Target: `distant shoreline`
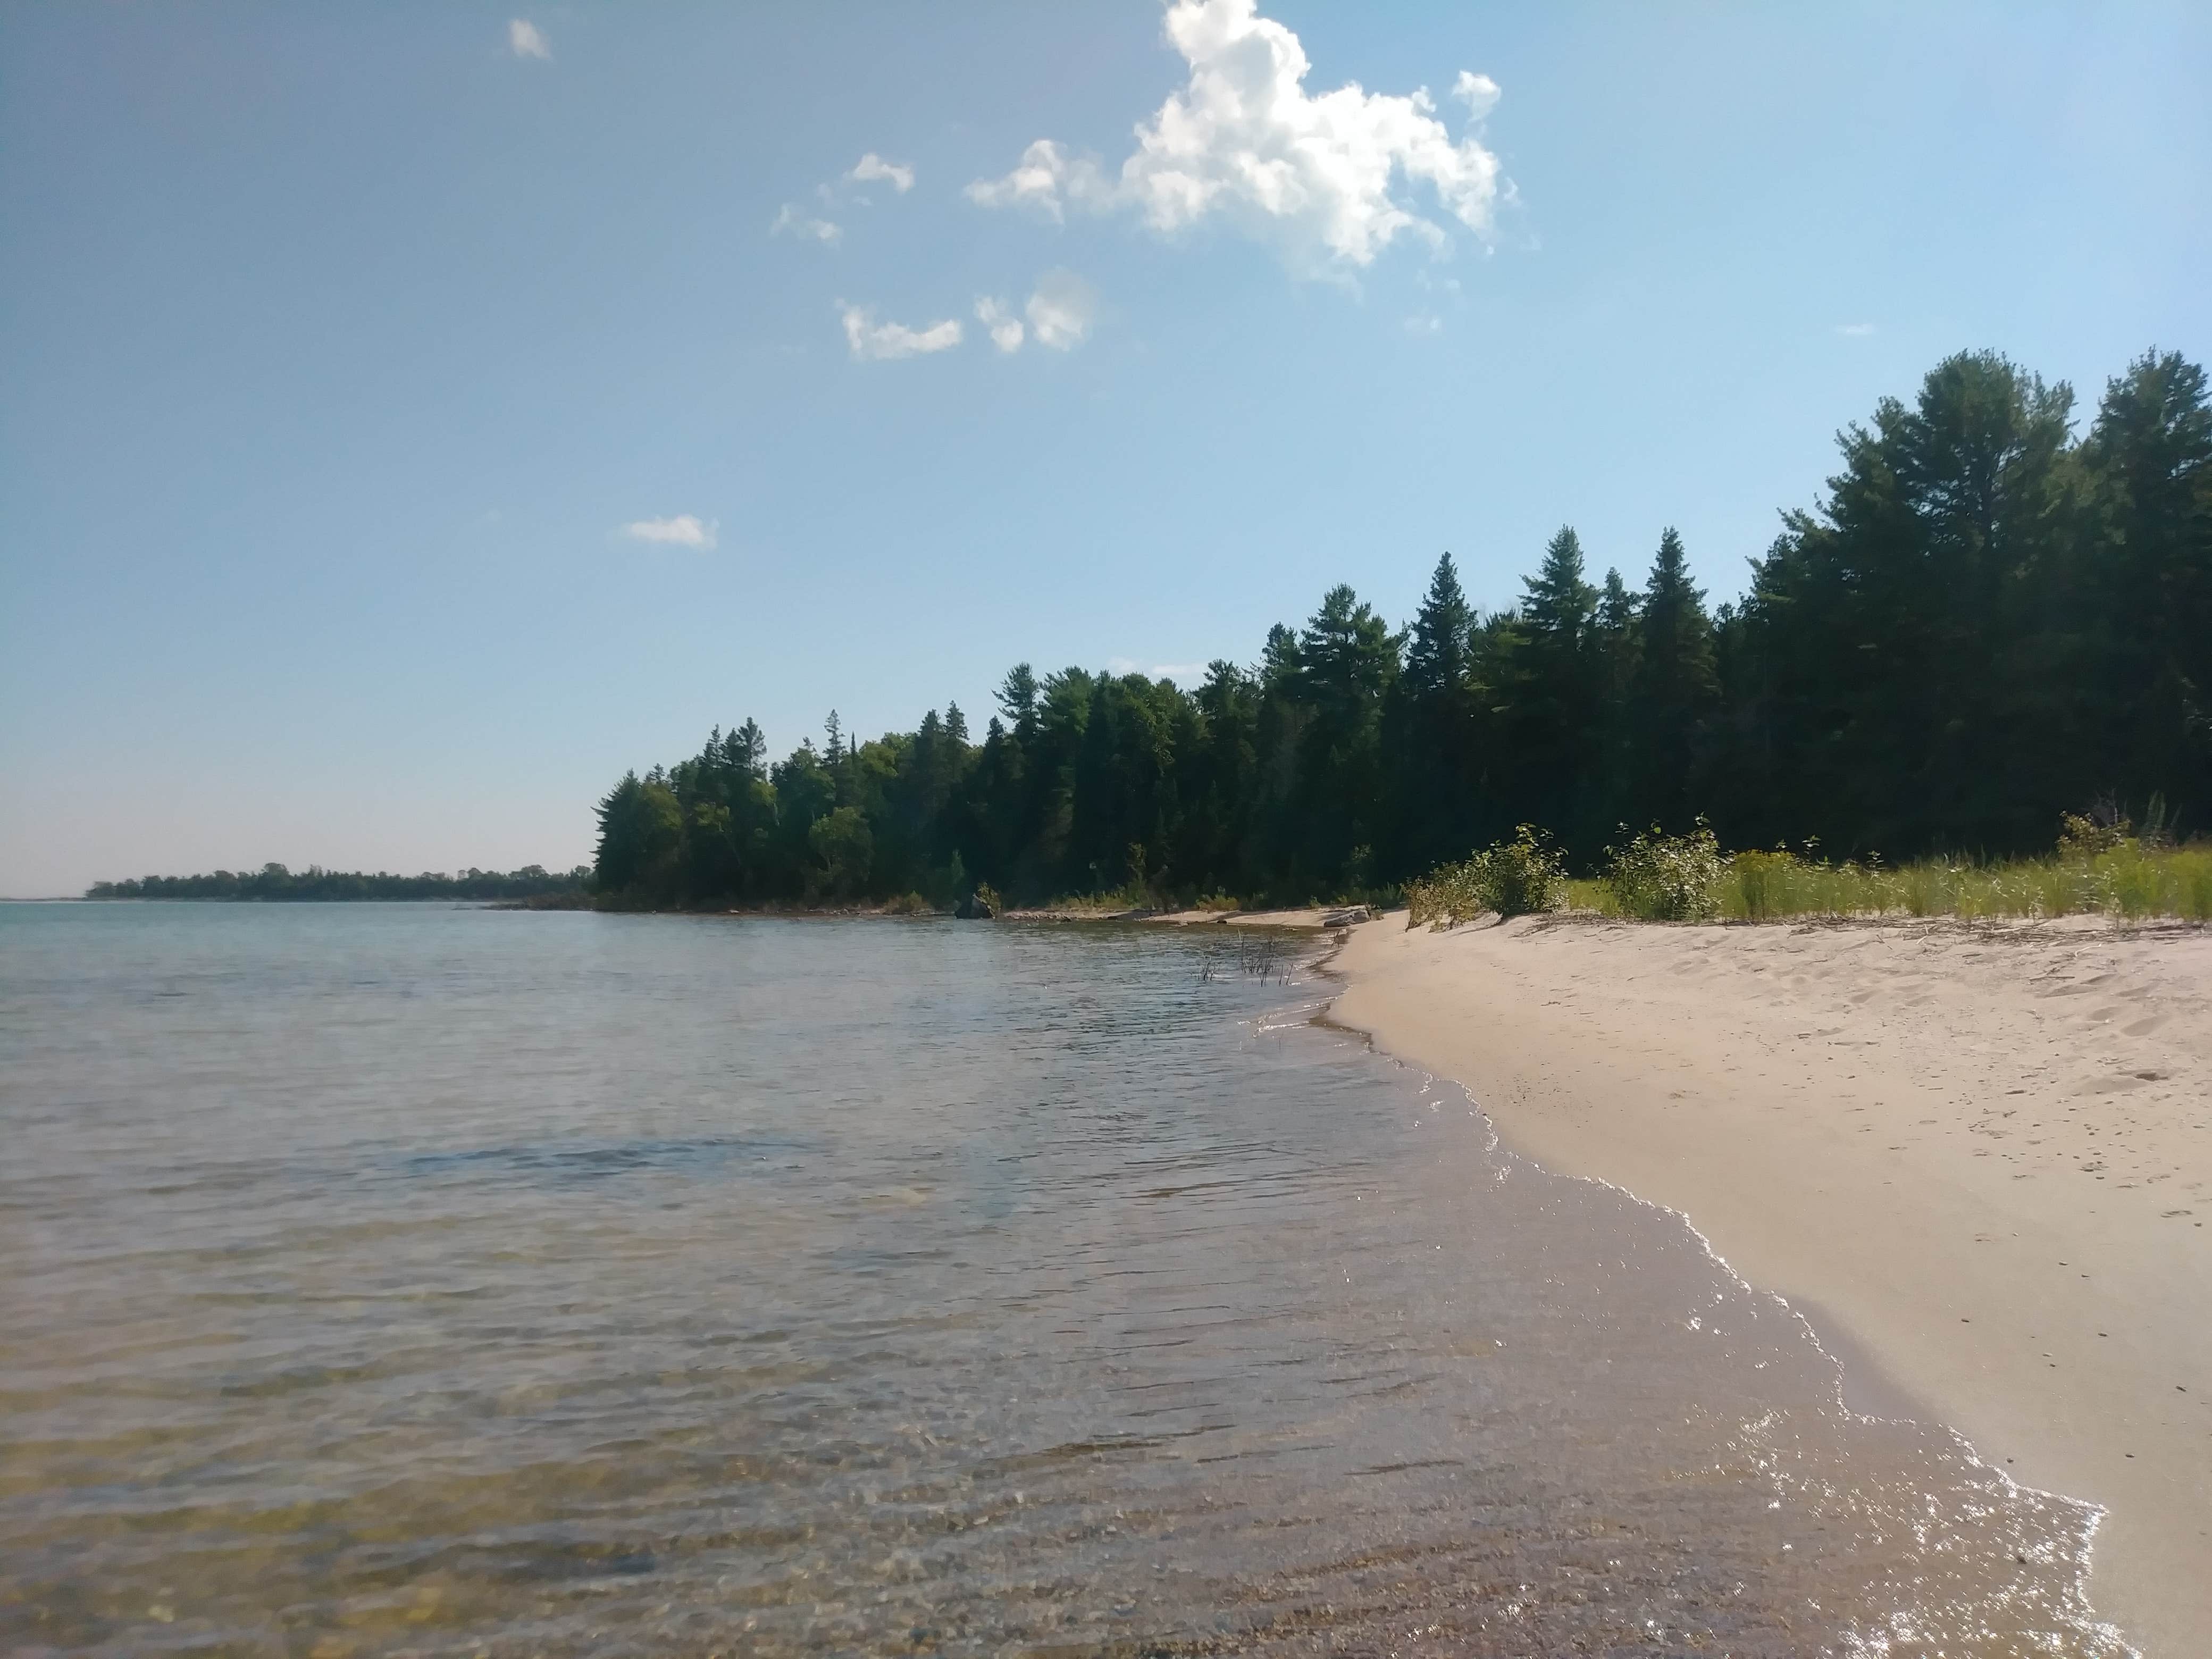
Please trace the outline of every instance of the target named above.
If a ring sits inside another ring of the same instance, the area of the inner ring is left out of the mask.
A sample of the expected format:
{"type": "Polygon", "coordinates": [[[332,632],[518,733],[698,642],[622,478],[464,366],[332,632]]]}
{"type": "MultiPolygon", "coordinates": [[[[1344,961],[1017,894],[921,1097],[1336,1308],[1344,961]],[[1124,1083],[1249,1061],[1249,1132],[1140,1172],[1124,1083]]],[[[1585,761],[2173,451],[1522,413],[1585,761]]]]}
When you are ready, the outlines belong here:
{"type": "Polygon", "coordinates": [[[296,902],[308,902],[531,901],[572,897],[581,900],[589,891],[591,872],[586,865],[556,872],[535,864],[507,872],[471,867],[455,872],[341,872],[312,865],[298,872],[274,861],[250,872],[216,871],[182,876],[152,876],[93,884],[81,896],[90,902],[165,901],[296,902]]]}

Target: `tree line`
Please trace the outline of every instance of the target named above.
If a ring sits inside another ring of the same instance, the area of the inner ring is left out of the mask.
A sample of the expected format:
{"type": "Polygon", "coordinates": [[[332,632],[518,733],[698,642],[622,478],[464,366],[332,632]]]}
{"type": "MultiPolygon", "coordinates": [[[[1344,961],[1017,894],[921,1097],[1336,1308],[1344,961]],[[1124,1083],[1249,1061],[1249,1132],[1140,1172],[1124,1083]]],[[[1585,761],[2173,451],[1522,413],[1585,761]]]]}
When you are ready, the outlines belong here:
{"type": "Polygon", "coordinates": [[[592,871],[583,865],[565,872],[550,872],[534,864],[507,873],[470,868],[457,873],[428,872],[415,875],[336,872],[313,866],[296,874],[282,863],[269,863],[258,872],[235,872],[227,871],[180,877],[148,876],[141,878],[97,882],[84,895],[88,899],[189,899],[312,902],[425,899],[516,901],[580,893],[590,884],[592,871]]]}
{"type": "Polygon", "coordinates": [[[2201,830],[2212,813],[2212,415],[2200,366],[2152,351],[2111,380],[2085,432],[2075,432],[2074,394],[1991,353],[1958,354],[1838,436],[1843,464],[1814,507],[1788,512],[1740,599],[1710,608],[1673,529],[1662,532],[1638,586],[1612,569],[1594,580],[1577,532],[1563,526],[1510,608],[1479,611],[1445,555],[1412,620],[1395,630],[1347,585],[1332,588],[1302,627],[1274,626],[1252,665],[1217,659],[1194,690],[1137,674],[1012,669],[979,742],[956,703],[913,729],[859,742],[831,714],[824,736],[774,762],[750,719],[678,764],[628,775],[601,800],[594,885],[609,902],[656,906],[958,898],[984,882],[1016,901],[1109,891],[1285,901],[1376,893],[1534,823],[1586,868],[1624,825],[1684,830],[1702,817],[1729,847],[1817,844],[1828,857],[1898,860],[1942,850],[1997,855],[2048,848],[2061,814],[2102,799],[2201,830]]]}

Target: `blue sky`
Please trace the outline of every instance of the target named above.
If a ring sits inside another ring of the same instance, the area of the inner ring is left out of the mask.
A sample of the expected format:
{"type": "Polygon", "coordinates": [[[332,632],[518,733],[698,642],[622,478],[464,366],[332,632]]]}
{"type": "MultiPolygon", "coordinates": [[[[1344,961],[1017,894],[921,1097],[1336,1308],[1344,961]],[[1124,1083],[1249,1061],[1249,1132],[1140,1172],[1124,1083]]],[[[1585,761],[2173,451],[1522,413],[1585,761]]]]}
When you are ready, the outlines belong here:
{"type": "Polygon", "coordinates": [[[1174,666],[1255,655],[1270,622],[1299,620],[1337,580],[1401,619],[1447,548],[1485,607],[1507,604],[1559,522],[1636,581],[1671,523],[1717,600],[1832,468],[1833,433],[1957,348],[1997,347],[2094,401],[2105,377],[2147,345],[2211,352],[2212,7],[1554,5],[1115,3],[485,8],[447,3],[386,6],[14,4],[0,24],[0,894],[67,892],[100,877],[283,861],[411,870],[587,858],[593,799],[624,769],[691,752],[711,725],[757,717],[781,753],[835,708],[871,735],[957,699],[978,732],[1009,664],[1174,666]]]}

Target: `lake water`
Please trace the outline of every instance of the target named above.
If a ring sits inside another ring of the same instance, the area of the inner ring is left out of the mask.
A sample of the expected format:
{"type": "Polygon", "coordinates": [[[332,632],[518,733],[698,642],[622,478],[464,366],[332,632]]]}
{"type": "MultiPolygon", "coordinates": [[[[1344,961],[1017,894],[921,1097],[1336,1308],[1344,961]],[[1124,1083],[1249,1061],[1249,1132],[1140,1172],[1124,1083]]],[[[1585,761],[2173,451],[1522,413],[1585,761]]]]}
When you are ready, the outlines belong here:
{"type": "Polygon", "coordinates": [[[0,1648],[14,1653],[817,1655],[2117,1653],[2080,1599],[2088,1511],[2011,1486],[1942,1430],[1846,1413],[1832,1364],[1787,1309],[1737,1282],[1678,1218],[1504,1155],[1468,1098],[1311,1021],[1327,983],[1209,931],[519,914],[422,906],[0,906],[0,1648]]]}

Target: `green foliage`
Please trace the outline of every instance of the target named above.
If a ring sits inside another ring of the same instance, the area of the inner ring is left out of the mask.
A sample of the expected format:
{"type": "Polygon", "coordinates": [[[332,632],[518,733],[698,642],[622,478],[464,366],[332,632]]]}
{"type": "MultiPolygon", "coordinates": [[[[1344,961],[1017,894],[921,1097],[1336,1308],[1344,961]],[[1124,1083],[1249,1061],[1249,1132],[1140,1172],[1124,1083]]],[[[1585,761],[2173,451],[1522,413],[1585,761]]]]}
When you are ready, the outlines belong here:
{"type": "Polygon", "coordinates": [[[2146,354],[2109,383],[2086,434],[2074,434],[2074,394],[1990,353],[1955,355],[1841,435],[1838,469],[1814,508],[1789,514],[1741,598],[1709,611],[1680,535],[1664,531],[1640,585],[1594,568],[1575,530],[1561,526],[1510,609],[1479,611],[1445,555],[1402,633],[1348,587],[1332,587],[1302,626],[1275,625],[1249,666],[1218,659],[1194,689],[1131,672],[1009,671],[980,743],[956,704],[866,743],[840,721],[775,763],[751,721],[669,769],[627,776],[601,803],[597,884],[612,903],[698,906],[919,892],[947,904],[984,880],[1021,903],[1073,892],[1123,907],[1187,902],[1205,893],[1274,903],[1374,896],[1538,823],[1554,833],[1561,866],[1619,876],[1588,899],[1620,914],[1806,915],[2162,914],[2185,902],[2165,846],[2174,822],[2212,823],[2212,412],[2203,371],[2172,354],[2146,354]],[[1833,855],[1744,854],[1712,884],[1687,849],[1707,814],[1715,846],[1819,842],[1833,855]],[[2140,810],[2140,832],[2108,809],[2054,860],[2042,856],[2059,812],[2099,799],[2140,810]],[[1610,825],[1656,825],[1616,872],[1603,862],[1610,825]]]}
{"type": "Polygon", "coordinates": [[[1487,913],[1506,919],[1559,909],[1565,899],[1565,861],[1547,835],[1522,823],[1511,841],[1498,842],[1462,862],[1440,867],[1428,877],[1406,885],[1409,926],[1455,927],[1487,913]]]}
{"type": "Polygon", "coordinates": [[[841,806],[808,826],[808,844],[818,865],[819,890],[826,896],[841,899],[857,896],[864,890],[873,854],[874,839],[865,817],[856,805],[841,806]]]}
{"type": "Polygon", "coordinates": [[[313,866],[296,873],[280,863],[270,863],[256,872],[223,871],[183,877],[148,876],[141,878],[96,883],[83,896],[93,900],[146,899],[283,902],[404,901],[421,900],[514,902],[567,899],[580,902],[592,876],[589,866],[551,872],[535,864],[506,873],[472,868],[455,873],[428,872],[413,876],[330,871],[313,866]]]}
{"type": "Polygon", "coordinates": [[[2062,856],[2090,857],[2113,850],[2127,841],[2131,825],[2125,817],[2112,813],[2068,813],[2062,816],[2058,851],[2062,856]]]}
{"type": "MultiPolygon", "coordinates": [[[[1656,824],[1620,878],[1579,897],[1621,914],[1723,915],[2203,915],[2200,854],[2172,849],[2175,824],[2212,824],[2212,408],[2203,370],[2172,354],[2147,353],[2108,383],[2087,433],[2074,436],[2074,394],[1991,353],[1965,353],[1939,362],[1910,399],[1888,398],[1841,435],[1839,468],[1814,508],[1789,514],[1741,598],[1708,613],[1680,536],[1665,530],[1640,587],[1610,569],[1597,584],[1577,532],[1562,526],[1511,608],[1478,611],[1444,555],[1403,633],[1346,586],[1332,587],[1302,626],[1275,625],[1250,666],[1217,659],[1194,690],[1140,674],[1013,667],[980,743],[957,703],[867,742],[836,717],[780,762],[750,720],[671,767],[628,775],[599,802],[598,900],[633,908],[878,900],[915,891],[948,906],[984,881],[1023,902],[1073,892],[1127,908],[1220,895],[1264,902],[1378,898],[1425,870],[1493,868],[1466,855],[1536,823],[1557,835],[1556,865],[1601,869],[1609,825],[1656,824]],[[1683,850],[1703,812],[1721,844],[1758,848],[1814,837],[1836,854],[1741,854],[1713,890],[1683,850]],[[2058,854],[2045,856],[2057,815],[2094,799],[2058,854]]],[[[240,896],[295,896],[303,877],[179,878],[240,896]]],[[[386,893],[399,878],[311,875],[319,892],[386,893]]],[[[155,878],[94,891],[155,893],[155,878]]]]}
{"type": "Polygon", "coordinates": [[[1711,920],[1720,913],[1722,885],[1729,870],[1712,830],[1700,819],[1689,835],[1668,837],[1656,826],[1632,837],[1625,847],[1607,848],[1603,884],[1620,914],[1647,921],[1699,921],[1711,920]]]}

